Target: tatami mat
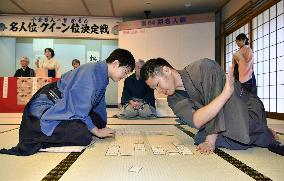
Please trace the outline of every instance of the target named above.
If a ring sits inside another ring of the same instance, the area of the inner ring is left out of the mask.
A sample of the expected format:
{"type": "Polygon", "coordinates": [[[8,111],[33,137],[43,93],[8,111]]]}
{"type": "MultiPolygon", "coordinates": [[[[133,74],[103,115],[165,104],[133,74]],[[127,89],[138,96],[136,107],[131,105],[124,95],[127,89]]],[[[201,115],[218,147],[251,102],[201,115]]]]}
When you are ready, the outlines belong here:
{"type": "MultiPolygon", "coordinates": [[[[273,180],[283,180],[284,178],[283,166],[284,164],[284,157],[273,153],[271,152],[266,148],[252,148],[245,150],[230,150],[222,148],[221,149],[221,150],[237,159],[252,168],[273,180]]],[[[187,126],[183,125],[182,127],[192,132],[192,133],[196,133],[196,130],[187,126]]],[[[280,141],[283,145],[284,141],[284,137],[283,135],[279,135],[280,141]]]]}
{"type": "Polygon", "coordinates": [[[167,125],[180,124],[175,121],[177,119],[175,118],[163,118],[149,119],[141,120],[143,119],[137,120],[127,120],[115,118],[108,118],[108,125],[149,125],[147,124],[154,125],[161,125],[159,124],[167,125]]]}
{"type": "MultiPolygon", "coordinates": [[[[40,180],[44,178],[58,163],[66,157],[70,153],[59,153],[55,154],[51,153],[39,153],[34,155],[26,157],[21,157],[8,155],[4,155],[0,154],[0,180],[7,181],[31,181],[40,180]]],[[[15,146],[18,142],[18,129],[0,134],[0,148],[9,148],[15,146]]],[[[5,129],[12,129],[13,125],[9,127],[5,126],[4,125],[5,129]]],[[[0,127],[4,127],[2,124],[0,127]]]]}
{"type": "Polygon", "coordinates": [[[13,125],[14,124],[15,125],[19,125],[21,123],[22,117],[21,116],[19,117],[0,117],[0,125],[6,124],[13,125]]]}
{"type": "MultiPolygon", "coordinates": [[[[196,152],[192,155],[176,155],[172,156],[166,155],[153,155],[149,147],[149,143],[145,142],[146,150],[147,154],[143,156],[105,156],[106,150],[111,143],[113,138],[108,138],[110,139],[99,140],[95,146],[85,151],[64,175],[59,179],[64,181],[74,180],[74,178],[80,178],[80,180],[112,180],[110,181],[117,180],[129,181],[138,180],[156,181],[193,180],[254,180],[221,158],[214,154],[210,155],[203,155],[196,152]],[[139,166],[143,167],[139,173],[127,171],[133,166],[139,166]]],[[[144,125],[129,125],[125,126],[117,125],[112,125],[111,127],[117,130],[142,131],[142,132],[149,131],[171,131],[181,142],[192,150],[194,150],[195,146],[193,146],[193,140],[174,126],[158,125],[154,126],[144,125]]]]}
{"type": "MultiPolygon", "coordinates": [[[[117,125],[126,124],[178,124],[175,120],[177,119],[175,118],[159,118],[155,119],[137,120],[127,120],[115,118],[113,118],[113,116],[119,113],[119,109],[115,108],[108,108],[107,111],[108,119],[107,117],[108,123],[109,124],[119,124],[117,125]]],[[[21,122],[22,117],[22,113],[0,113],[0,125],[7,124],[20,124],[21,122]]]]}
{"type": "Polygon", "coordinates": [[[21,126],[19,125],[0,125],[0,133],[6,132],[12,130],[17,129],[21,126]]]}
{"type": "MultiPolygon", "coordinates": [[[[60,162],[59,172],[52,173],[60,180],[90,180],[190,180],[254,180],[248,174],[242,171],[229,162],[216,154],[208,155],[203,155],[195,151],[196,148],[191,137],[180,130],[176,127],[177,123],[174,118],[162,118],[150,120],[126,120],[114,118],[108,118],[108,126],[114,128],[118,131],[168,131],[173,132],[176,137],[180,141],[193,151],[195,155],[175,155],[171,156],[167,155],[153,155],[150,147],[149,142],[144,142],[147,150],[145,155],[136,156],[105,156],[106,149],[113,142],[113,138],[101,139],[93,146],[82,153],[74,156],[68,153],[40,153],[26,157],[21,157],[5,155],[0,155],[0,180],[40,180],[46,177],[50,173],[52,169],[57,168],[60,162]],[[137,173],[128,171],[131,166],[139,166],[143,167],[141,171],[137,173]],[[64,166],[67,155],[73,157],[70,164],[71,168],[64,166]]],[[[235,150],[220,149],[245,165],[252,168],[257,172],[273,180],[283,180],[284,176],[283,168],[284,162],[284,158],[271,152],[264,148],[250,148],[252,149],[233,151],[235,150]]],[[[18,133],[22,114],[19,113],[11,114],[0,113],[0,148],[9,148],[18,144],[18,133]]],[[[280,133],[284,133],[284,122],[278,120],[268,119],[268,123],[269,127],[280,133]]],[[[113,115],[117,113],[117,109],[108,109],[108,116],[113,115]]],[[[183,125],[182,127],[195,134],[196,130],[183,125]]],[[[280,134],[280,141],[284,144],[284,136],[280,134]]]]}

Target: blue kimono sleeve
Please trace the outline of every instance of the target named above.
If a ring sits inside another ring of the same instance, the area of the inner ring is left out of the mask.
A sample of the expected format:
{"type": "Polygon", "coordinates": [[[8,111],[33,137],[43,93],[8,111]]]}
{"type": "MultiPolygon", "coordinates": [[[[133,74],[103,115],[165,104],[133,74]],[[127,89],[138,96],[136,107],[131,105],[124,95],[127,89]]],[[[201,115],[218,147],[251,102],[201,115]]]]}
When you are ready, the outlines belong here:
{"type": "MultiPolygon", "coordinates": [[[[96,120],[92,120],[96,127],[100,128],[98,129],[105,128],[106,126],[107,119],[106,104],[105,99],[105,95],[103,95],[99,100],[99,101],[93,109],[92,111],[99,115],[99,118],[93,118],[94,119],[98,119],[96,120]]],[[[91,120],[92,118],[92,117],[90,118],[91,120]]]]}
{"type": "Polygon", "coordinates": [[[58,99],[55,103],[55,105],[46,111],[42,116],[40,120],[41,128],[42,132],[47,135],[50,136],[53,132],[57,125],[62,121],[70,120],[79,119],[86,123],[89,130],[93,129],[94,125],[88,115],[92,107],[92,103],[97,96],[95,96],[97,84],[95,79],[89,74],[83,74],[74,79],[65,87],[63,91],[63,95],[62,99],[58,99]]]}

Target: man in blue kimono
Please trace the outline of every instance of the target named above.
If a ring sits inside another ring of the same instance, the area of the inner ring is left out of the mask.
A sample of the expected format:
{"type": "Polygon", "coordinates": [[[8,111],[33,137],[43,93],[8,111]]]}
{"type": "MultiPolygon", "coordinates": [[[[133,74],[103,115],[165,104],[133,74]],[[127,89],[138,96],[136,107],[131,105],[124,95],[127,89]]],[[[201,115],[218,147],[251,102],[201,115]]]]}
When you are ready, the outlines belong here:
{"type": "Polygon", "coordinates": [[[148,60],[142,68],[141,73],[142,77],[150,87],[168,96],[168,102],[174,113],[180,118],[186,121],[188,125],[199,130],[195,137],[195,144],[198,144],[197,149],[202,153],[208,154],[213,152],[216,146],[231,149],[246,149],[254,146],[265,147],[270,147],[272,144],[279,148],[279,143],[276,139],[276,135],[274,131],[270,130],[267,126],[267,122],[264,107],[260,99],[243,88],[241,86],[240,82],[234,81],[233,74],[233,66],[226,78],[225,74],[221,67],[214,61],[209,59],[201,59],[190,64],[182,70],[176,70],[165,60],[161,58],[148,60]]]}
{"type": "Polygon", "coordinates": [[[142,66],[146,63],[142,60],[140,60],[135,63],[135,73],[134,73],[125,79],[124,84],[121,100],[122,107],[122,111],[121,114],[122,114],[124,118],[147,118],[152,117],[156,115],[155,106],[155,102],[154,91],[144,82],[146,81],[141,80],[140,73],[142,66]]]}
{"type": "Polygon", "coordinates": [[[17,146],[8,150],[4,149],[0,150],[1,154],[24,155],[30,155],[36,153],[42,148],[58,146],[87,146],[91,141],[93,135],[102,138],[112,136],[116,133],[114,130],[106,127],[107,122],[107,118],[105,98],[105,92],[110,78],[114,81],[118,81],[124,78],[134,70],[135,62],[133,55],[129,51],[122,49],[115,49],[110,55],[105,62],[91,63],[86,64],[64,74],[58,82],[49,84],[40,89],[31,99],[25,108],[23,115],[19,133],[19,142],[17,146]]]}

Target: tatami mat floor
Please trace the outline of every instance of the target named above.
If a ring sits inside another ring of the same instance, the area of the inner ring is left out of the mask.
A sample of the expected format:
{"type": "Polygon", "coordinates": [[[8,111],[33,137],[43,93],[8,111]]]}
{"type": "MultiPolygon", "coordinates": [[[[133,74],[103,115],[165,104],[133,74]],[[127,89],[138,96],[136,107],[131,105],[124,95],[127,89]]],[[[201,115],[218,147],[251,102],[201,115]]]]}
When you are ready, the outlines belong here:
{"type": "MultiPolygon", "coordinates": [[[[143,156],[118,156],[110,157],[105,155],[106,150],[113,140],[111,138],[99,140],[92,146],[81,153],[46,153],[42,152],[28,157],[21,157],[5,155],[0,155],[0,180],[17,180],[21,181],[30,180],[97,180],[164,180],[249,180],[279,180],[284,180],[284,174],[283,170],[284,158],[280,156],[270,152],[266,149],[260,148],[254,148],[240,151],[221,149],[214,154],[210,155],[202,155],[195,151],[193,140],[189,135],[187,131],[194,133],[197,131],[186,126],[178,126],[174,118],[165,118],[153,120],[153,124],[150,120],[122,120],[115,118],[109,118],[109,126],[117,130],[139,131],[143,132],[148,131],[171,131],[176,137],[176,138],[193,151],[194,155],[176,155],[172,156],[166,155],[153,155],[149,143],[145,142],[147,154],[143,156]],[[130,166],[142,166],[141,172],[129,172],[130,166]]],[[[19,126],[21,119],[21,113],[14,114],[2,113],[0,116],[0,148],[9,148],[16,145],[18,141],[19,126]]],[[[269,127],[280,133],[280,141],[284,144],[284,121],[268,119],[269,127]]],[[[108,109],[108,118],[117,113],[117,109],[108,109]]]]}

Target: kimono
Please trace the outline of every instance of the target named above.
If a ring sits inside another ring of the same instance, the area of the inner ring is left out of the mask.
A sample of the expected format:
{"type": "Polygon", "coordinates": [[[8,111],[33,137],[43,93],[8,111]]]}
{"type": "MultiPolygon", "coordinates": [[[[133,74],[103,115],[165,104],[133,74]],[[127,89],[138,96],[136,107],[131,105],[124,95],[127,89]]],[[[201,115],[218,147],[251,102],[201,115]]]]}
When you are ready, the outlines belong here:
{"type": "Polygon", "coordinates": [[[46,69],[48,74],[48,77],[54,77],[59,78],[61,77],[60,66],[59,62],[54,58],[53,57],[50,59],[45,58],[44,60],[39,62],[39,67],[42,68],[46,69]]]}
{"type": "Polygon", "coordinates": [[[234,75],[235,79],[240,81],[243,87],[245,88],[252,93],[256,95],[257,95],[257,90],[256,81],[253,69],[253,52],[251,48],[247,46],[244,46],[240,48],[239,52],[243,55],[244,59],[236,64],[235,63],[234,71],[234,75]]]}
{"type": "Polygon", "coordinates": [[[14,75],[14,77],[35,77],[35,73],[34,70],[28,67],[26,67],[26,69],[21,68],[16,71],[14,75]]]}
{"type": "Polygon", "coordinates": [[[137,80],[135,73],[125,79],[124,84],[121,100],[121,102],[124,106],[126,104],[131,100],[133,100],[133,98],[140,99],[141,99],[141,101],[146,103],[150,105],[155,108],[155,103],[154,90],[149,87],[143,80],[139,79],[137,80]]]}
{"type": "Polygon", "coordinates": [[[58,82],[51,83],[38,90],[25,107],[19,132],[19,142],[17,146],[10,149],[9,150],[5,149],[0,150],[0,153],[4,154],[21,155],[30,155],[36,153],[42,148],[58,146],[86,146],[92,141],[92,133],[89,131],[96,127],[100,129],[105,127],[107,116],[106,111],[105,94],[106,88],[109,82],[108,75],[107,63],[103,62],[98,63],[91,63],[83,65],[75,70],[67,72],[58,82]]]}
{"type": "MultiPolygon", "coordinates": [[[[214,134],[218,134],[218,135],[215,145],[217,147],[222,147],[230,149],[246,149],[253,146],[266,147],[271,144],[280,144],[273,139],[273,135],[267,126],[267,123],[265,111],[263,104],[257,96],[252,94],[242,87],[239,81],[236,81],[234,85],[235,87],[234,92],[231,97],[215,117],[210,121],[201,127],[195,137],[195,143],[199,144],[205,141],[207,135],[214,134]]],[[[222,92],[226,80],[224,71],[221,68],[215,61],[208,59],[202,59],[189,65],[179,72],[181,76],[185,89],[185,91],[177,91],[172,95],[168,97],[168,104],[176,115],[181,119],[186,121],[188,125],[194,127],[193,120],[193,110],[197,110],[202,107],[208,104],[222,92]]]]}

